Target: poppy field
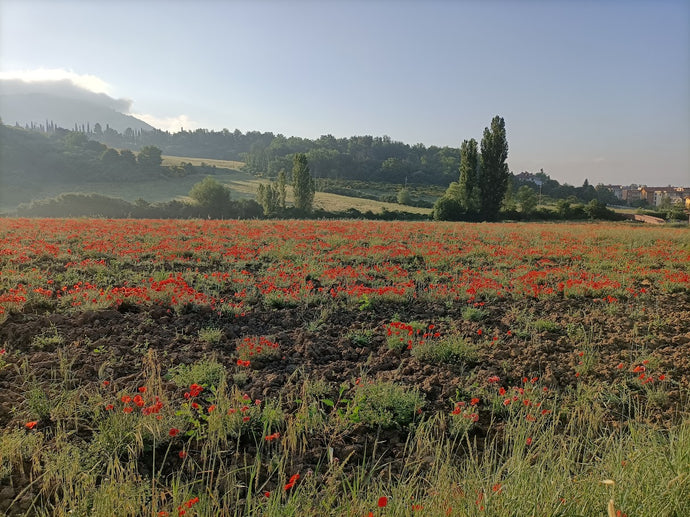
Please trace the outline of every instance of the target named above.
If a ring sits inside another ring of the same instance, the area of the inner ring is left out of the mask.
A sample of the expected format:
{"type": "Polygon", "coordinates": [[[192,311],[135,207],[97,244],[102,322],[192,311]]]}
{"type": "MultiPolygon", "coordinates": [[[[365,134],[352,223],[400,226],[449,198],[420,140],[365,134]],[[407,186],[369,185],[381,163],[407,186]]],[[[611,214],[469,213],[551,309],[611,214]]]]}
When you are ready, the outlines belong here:
{"type": "Polygon", "coordinates": [[[273,515],[313,516],[624,515],[682,516],[690,514],[690,233],[687,228],[646,227],[629,223],[487,224],[425,222],[0,219],[0,515],[156,516],[273,515]]]}

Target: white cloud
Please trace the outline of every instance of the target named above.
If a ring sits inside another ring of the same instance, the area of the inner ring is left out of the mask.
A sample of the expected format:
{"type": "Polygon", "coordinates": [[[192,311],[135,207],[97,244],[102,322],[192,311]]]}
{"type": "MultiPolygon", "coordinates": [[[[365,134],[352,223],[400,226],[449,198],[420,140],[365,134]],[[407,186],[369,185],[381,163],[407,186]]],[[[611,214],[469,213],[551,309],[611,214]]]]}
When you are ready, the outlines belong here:
{"type": "Polygon", "coordinates": [[[39,68],[41,69],[26,70],[0,71],[0,80],[18,80],[29,83],[41,82],[68,81],[81,88],[96,93],[103,93],[107,94],[110,90],[110,85],[100,78],[94,75],[86,74],[79,74],[70,70],[60,69],[51,69],[39,68]]]}
{"type": "Polygon", "coordinates": [[[187,130],[200,128],[200,124],[192,120],[186,115],[182,114],[177,116],[169,117],[159,117],[150,114],[130,113],[133,116],[159,129],[177,133],[182,128],[187,130]]]}

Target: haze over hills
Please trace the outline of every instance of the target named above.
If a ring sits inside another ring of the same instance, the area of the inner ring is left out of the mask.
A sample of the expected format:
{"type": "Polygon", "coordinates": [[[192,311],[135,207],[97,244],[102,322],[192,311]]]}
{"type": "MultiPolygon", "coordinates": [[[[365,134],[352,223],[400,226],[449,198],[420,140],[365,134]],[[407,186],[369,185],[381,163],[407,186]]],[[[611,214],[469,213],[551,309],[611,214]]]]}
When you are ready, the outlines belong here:
{"type": "Polygon", "coordinates": [[[73,129],[75,124],[79,127],[99,123],[105,131],[107,126],[119,132],[123,132],[127,129],[152,131],[155,127],[127,113],[131,104],[128,99],[115,99],[105,94],[91,92],[76,86],[69,81],[29,82],[17,80],[1,80],[0,85],[0,116],[6,125],[44,125],[48,121],[58,127],[73,129]]]}

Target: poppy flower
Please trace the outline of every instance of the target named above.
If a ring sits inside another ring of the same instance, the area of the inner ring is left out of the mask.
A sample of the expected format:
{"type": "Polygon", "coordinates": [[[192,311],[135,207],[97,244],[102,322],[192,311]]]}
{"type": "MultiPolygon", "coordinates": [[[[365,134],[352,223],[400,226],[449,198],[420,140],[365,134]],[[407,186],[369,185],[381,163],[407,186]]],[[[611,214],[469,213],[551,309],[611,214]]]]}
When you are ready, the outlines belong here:
{"type": "Polygon", "coordinates": [[[25,424],[25,427],[28,429],[34,429],[36,426],[38,422],[36,421],[30,421],[25,424]]]}
{"type": "Polygon", "coordinates": [[[386,507],[388,503],[388,498],[385,496],[383,496],[379,498],[378,503],[377,502],[378,507],[382,508],[386,507]]]}
{"type": "Polygon", "coordinates": [[[171,428],[169,431],[169,436],[174,437],[178,435],[180,431],[176,428],[171,428]]]}

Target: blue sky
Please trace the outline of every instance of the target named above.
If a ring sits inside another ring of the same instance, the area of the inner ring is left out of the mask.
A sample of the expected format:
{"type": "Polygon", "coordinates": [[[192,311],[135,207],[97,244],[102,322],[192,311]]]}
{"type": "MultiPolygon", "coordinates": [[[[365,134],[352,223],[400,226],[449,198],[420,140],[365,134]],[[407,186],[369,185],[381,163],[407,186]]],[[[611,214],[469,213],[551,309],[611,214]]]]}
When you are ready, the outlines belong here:
{"type": "Polygon", "coordinates": [[[156,126],[172,130],[197,128],[255,130],[314,138],[329,133],[339,137],[365,134],[384,135],[412,144],[459,146],[463,139],[479,138],[495,114],[505,117],[510,149],[508,162],[512,172],[543,170],[560,181],[580,185],[586,177],[591,182],[690,185],[690,1],[676,0],[381,1],[220,1],[64,1],[0,0],[0,77],[68,77],[86,87],[132,101],[130,111],[156,126]]]}

